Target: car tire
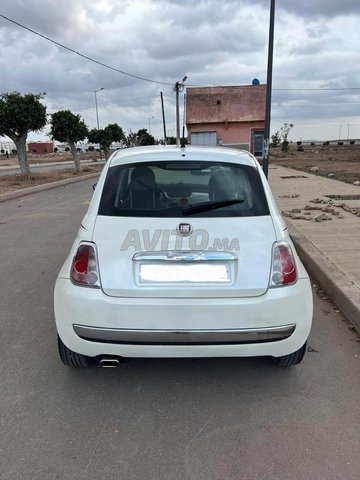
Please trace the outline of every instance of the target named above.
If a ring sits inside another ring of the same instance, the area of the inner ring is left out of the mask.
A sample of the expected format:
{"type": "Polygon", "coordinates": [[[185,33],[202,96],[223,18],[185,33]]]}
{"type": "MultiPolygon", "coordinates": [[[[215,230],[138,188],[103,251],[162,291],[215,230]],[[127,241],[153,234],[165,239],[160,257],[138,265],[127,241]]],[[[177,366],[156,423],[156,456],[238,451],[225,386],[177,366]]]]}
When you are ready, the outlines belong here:
{"type": "Polygon", "coordinates": [[[74,368],[87,368],[91,366],[93,362],[91,357],[88,357],[84,355],[74,352],[64,345],[59,336],[58,337],[58,348],[60,357],[63,363],[68,366],[74,368]]]}
{"type": "Polygon", "coordinates": [[[288,367],[296,365],[300,363],[305,355],[307,343],[305,343],[300,349],[290,354],[284,356],[278,357],[272,357],[272,360],[271,358],[273,364],[279,367],[288,367]]]}

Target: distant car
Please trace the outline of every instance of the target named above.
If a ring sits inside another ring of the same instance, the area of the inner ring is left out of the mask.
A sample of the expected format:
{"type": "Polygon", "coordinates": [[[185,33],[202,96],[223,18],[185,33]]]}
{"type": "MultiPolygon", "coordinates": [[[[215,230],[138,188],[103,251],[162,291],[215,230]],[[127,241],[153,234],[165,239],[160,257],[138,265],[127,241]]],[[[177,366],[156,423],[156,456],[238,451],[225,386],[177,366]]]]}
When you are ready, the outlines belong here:
{"type": "Polygon", "coordinates": [[[79,229],[77,237],[56,281],[54,304],[60,357],[65,364],[72,367],[87,367],[97,362],[104,366],[116,366],[121,357],[271,357],[275,364],[285,367],[299,363],[304,355],[312,320],[312,294],[308,276],[296,253],[283,220],[277,209],[266,179],[256,159],[247,152],[223,148],[155,146],[131,148],[115,151],[104,167],[88,210],[79,229]]]}

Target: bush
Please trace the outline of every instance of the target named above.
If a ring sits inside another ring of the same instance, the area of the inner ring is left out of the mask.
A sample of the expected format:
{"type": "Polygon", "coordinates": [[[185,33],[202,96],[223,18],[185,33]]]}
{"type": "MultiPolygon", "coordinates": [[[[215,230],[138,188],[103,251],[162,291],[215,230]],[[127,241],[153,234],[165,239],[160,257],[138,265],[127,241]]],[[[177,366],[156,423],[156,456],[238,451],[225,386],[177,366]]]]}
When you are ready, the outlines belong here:
{"type": "Polygon", "coordinates": [[[322,144],[325,146],[329,146],[330,142],[328,141],[326,141],[322,144]]]}
{"type": "Polygon", "coordinates": [[[282,142],[281,147],[281,151],[285,153],[289,151],[289,141],[286,139],[285,138],[282,142]]]}
{"type": "Polygon", "coordinates": [[[277,132],[275,132],[271,137],[271,142],[270,147],[275,147],[275,148],[280,146],[282,152],[287,153],[289,150],[289,145],[288,136],[291,130],[294,126],[294,124],[290,123],[291,124],[285,123],[284,124],[277,132]]]}
{"type": "Polygon", "coordinates": [[[352,139],[349,143],[350,145],[354,145],[355,143],[354,139],[353,141],[352,139]]]}
{"type": "Polygon", "coordinates": [[[3,154],[5,153],[4,149],[1,149],[0,153],[3,154]]]}
{"type": "Polygon", "coordinates": [[[94,152],[95,149],[94,146],[90,145],[87,150],[90,152],[94,152]]]}
{"type": "Polygon", "coordinates": [[[54,149],[54,153],[58,153],[58,149],[56,146],[54,149]]]}
{"type": "Polygon", "coordinates": [[[14,156],[15,155],[17,154],[17,150],[16,149],[12,149],[11,152],[14,156]]]}
{"type": "Polygon", "coordinates": [[[81,149],[80,148],[76,148],[77,152],[80,153],[81,151],[81,149]]]}
{"type": "Polygon", "coordinates": [[[342,146],[344,144],[342,143],[344,142],[341,141],[337,142],[338,147],[339,146],[342,146]]]}
{"type": "Polygon", "coordinates": [[[311,146],[315,146],[315,143],[313,142],[311,142],[311,146]]]}
{"type": "Polygon", "coordinates": [[[67,146],[65,149],[65,152],[69,152],[70,150],[69,146],[68,148],[67,146]]]}
{"type": "Polygon", "coordinates": [[[297,145],[300,146],[301,146],[302,142],[301,141],[297,141],[297,145]]]}

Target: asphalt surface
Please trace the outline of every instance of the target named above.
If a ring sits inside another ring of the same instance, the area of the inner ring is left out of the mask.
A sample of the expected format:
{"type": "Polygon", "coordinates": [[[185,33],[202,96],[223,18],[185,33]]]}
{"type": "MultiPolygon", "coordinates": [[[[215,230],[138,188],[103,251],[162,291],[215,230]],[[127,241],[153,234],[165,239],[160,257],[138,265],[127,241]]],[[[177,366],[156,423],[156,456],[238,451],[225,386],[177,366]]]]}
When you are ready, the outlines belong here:
{"type": "Polygon", "coordinates": [[[98,479],[245,480],[359,480],[360,410],[360,342],[327,300],[315,295],[314,324],[309,343],[310,349],[301,365],[288,369],[278,369],[263,359],[226,359],[128,360],[117,369],[72,370],[62,365],[58,357],[52,309],[53,287],[57,273],[66,256],[91,196],[93,179],[0,204],[0,263],[1,267],[0,312],[0,480],[98,479]]]}

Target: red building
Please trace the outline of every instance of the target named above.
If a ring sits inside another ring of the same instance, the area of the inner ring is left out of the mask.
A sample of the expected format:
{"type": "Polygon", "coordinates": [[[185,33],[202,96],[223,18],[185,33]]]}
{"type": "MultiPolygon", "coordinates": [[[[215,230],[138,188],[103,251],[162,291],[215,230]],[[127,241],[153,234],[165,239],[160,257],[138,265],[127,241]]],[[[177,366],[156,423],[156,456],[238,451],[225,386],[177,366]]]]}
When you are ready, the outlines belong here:
{"type": "Polygon", "coordinates": [[[49,142],[30,142],[32,143],[28,143],[28,153],[35,154],[44,154],[53,153],[53,143],[49,142]]]}
{"type": "Polygon", "coordinates": [[[186,88],[186,124],[190,143],[194,145],[220,145],[245,149],[256,155],[262,155],[265,115],[266,85],[251,85],[247,86],[230,86],[218,87],[186,88]]]}

